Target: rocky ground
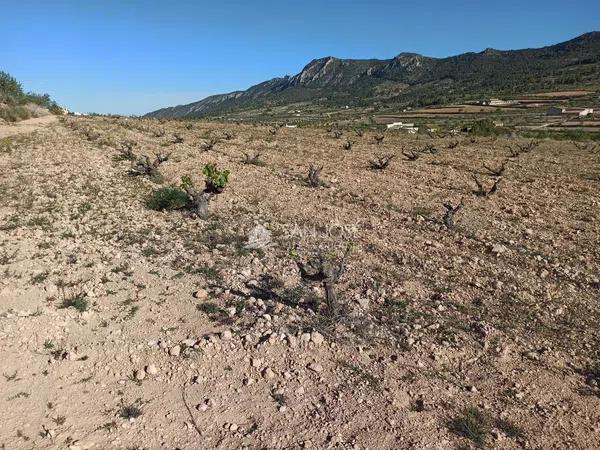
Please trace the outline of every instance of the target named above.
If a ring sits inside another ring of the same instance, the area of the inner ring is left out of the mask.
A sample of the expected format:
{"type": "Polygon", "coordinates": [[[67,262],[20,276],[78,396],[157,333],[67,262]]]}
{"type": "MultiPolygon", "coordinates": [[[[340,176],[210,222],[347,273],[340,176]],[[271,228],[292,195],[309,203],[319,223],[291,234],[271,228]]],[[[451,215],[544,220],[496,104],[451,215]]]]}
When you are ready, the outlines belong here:
{"type": "Polygon", "coordinates": [[[551,141],[535,144],[519,139],[409,137],[388,132],[379,145],[371,132],[345,131],[337,138],[325,129],[290,129],[248,125],[95,118],[68,118],[0,140],[0,346],[3,375],[0,379],[0,444],[2,448],[139,449],[312,449],[600,448],[600,244],[600,155],[594,146],[551,141]],[[135,155],[171,154],[158,168],[164,185],[178,185],[185,174],[201,187],[203,166],[211,162],[231,171],[227,187],[210,202],[208,219],[203,220],[186,211],[153,211],[145,205],[159,178],[129,175],[131,164],[120,150],[127,141],[135,155]],[[323,284],[302,277],[299,268],[318,256],[337,269],[345,254],[345,268],[336,284],[336,315],[324,300],[323,284]],[[464,201],[451,228],[444,224],[445,202],[455,206],[464,201]],[[320,187],[306,185],[309,165],[322,166],[320,187]],[[378,155],[396,155],[385,169],[373,169],[368,162],[378,155]],[[260,158],[245,165],[243,152],[260,158]],[[474,175],[483,187],[477,196],[474,175]]]}

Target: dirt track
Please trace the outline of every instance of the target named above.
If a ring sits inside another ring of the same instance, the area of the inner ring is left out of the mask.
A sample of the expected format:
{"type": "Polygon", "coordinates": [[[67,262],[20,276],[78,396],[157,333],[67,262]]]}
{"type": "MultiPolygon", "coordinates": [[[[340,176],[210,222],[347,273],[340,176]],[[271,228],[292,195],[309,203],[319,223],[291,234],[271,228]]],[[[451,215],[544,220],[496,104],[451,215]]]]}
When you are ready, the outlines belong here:
{"type": "Polygon", "coordinates": [[[48,126],[58,121],[58,117],[54,115],[47,115],[47,116],[36,118],[26,120],[12,124],[0,124],[0,138],[8,137],[13,135],[30,133],[48,126]]]}

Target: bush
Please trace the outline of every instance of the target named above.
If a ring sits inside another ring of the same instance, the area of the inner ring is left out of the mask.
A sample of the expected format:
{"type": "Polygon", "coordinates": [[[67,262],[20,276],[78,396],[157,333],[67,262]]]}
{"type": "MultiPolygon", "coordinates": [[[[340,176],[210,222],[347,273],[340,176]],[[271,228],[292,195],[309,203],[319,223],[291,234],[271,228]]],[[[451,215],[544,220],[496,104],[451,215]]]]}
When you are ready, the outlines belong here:
{"type": "Polygon", "coordinates": [[[469,131],[471,135],[480,136],[492,136],[500,134],[500,130],[496,127],[494,123],[491,119],[487,118],[475,121],[471,126],[469,131]]]}
{"type": "Polygon", "coordinates": [[[160,188],[152,192],[146,201],[146,204],[149,209],[160,211],[165,210],[173,210],[180,209],[186,206],[188,202],[188,196],[182,189],[172,186],[160,188]]]}
{"type": "Polygon", "coordinates": [[[16,122],[22,120],[28,119],[31,117],[31,113],[26,107],[22,106],[9,106],[7,107],[0,107],[0,118],[8,122],[16,122]]]}

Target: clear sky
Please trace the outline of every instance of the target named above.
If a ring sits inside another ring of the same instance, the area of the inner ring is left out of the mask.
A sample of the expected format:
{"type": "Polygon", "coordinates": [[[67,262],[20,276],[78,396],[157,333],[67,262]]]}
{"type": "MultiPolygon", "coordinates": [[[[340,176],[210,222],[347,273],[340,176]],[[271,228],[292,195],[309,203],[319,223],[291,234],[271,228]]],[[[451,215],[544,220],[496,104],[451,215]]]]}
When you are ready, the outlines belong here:
{"type": "Polygon", "coordinates": [[[411,1],[389,0],[229,0],[214,1],[189,0],[0,0],[0,70],[7,71],[21,81],[26,89],[48,94],[73,111],[131,114],[141,114],[161,107],[192,102],[212,94],[241,89],[273,77],[297,73],[312,59],[331,55],[346,58],[389,58],[405,51],[439,57],[488,48],[508,49],[543,46],[567,40],[589,31],[600,31],[600,0],[448,0],[411,1]]]}

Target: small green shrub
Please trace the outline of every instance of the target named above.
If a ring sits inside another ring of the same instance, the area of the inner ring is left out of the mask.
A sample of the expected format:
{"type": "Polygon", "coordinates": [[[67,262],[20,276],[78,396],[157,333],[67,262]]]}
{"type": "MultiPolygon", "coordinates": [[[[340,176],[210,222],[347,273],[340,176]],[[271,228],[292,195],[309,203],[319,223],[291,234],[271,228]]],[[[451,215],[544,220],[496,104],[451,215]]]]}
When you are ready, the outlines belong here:
{"type": "Polygon", "coordinates": [[[449,427],[451,431],[460,436],[470,439],[476,446],[480,448],[484,446],[487,438],[487,436],[491,429],[491,423],[490,418],[478,409],[473,407],[463,410],[462,415],[455,418],[450,422],[449,427]]]}
{"type": "Polygon", "coordinates": [[[186,206],[188,199],[187,194],[180,188],[172,186],[160,188],[152,192],[146,201],[146,206],[150,209],[159,211],[166,210],[173,210],[180,209],[186,206]]]}
{"type": "Polygon", "coordinates": [[[46,280],[49,275],[49,273],[48,271],[44,271],[31,277],[31,284],[38,284],[42,283],[46,280]]]}
{"type": "Polygon", "coordinates": [[[134,403],[127,405],[123,403],[119,411],[119,417],[126,419],[134,419],[140,417],[143,413],[141,409],[134,403]]]}
{"type": "Polygon", "coordinates": [[[463,410],[461,414],[450,421],[449,426],[450,430],[458,435],[469,439],[479,448],[484,448],[489,434],[493,428],[497,428],[510,438],[515,439],[525,438],[527,434],[525,430],[511,421],[500,418],[495,418],[486,412],[474,407],[470,407],[463,410]]]}
{"type": "Polygon", "coordinates": [[[218,314],[222,312],[222,310],[219,306],[214,303],[208,302],[197,305],[197,309],[207,314],[207,315],[211,315],[218,314]]]}
{"type": "Polygon", "coordinates": [[[210,163],[205,165],[202,171],[206,178],[206,184],[209,189],[217,192],[221,192],[225,187],[228,181],[230,171],[225,169],[223,170],[218,169],[215,164],[210,163]]]}
{"type": "Polygon", "coordinates": [[[74,308],[80,312],[84,312],[88,310],[90,305],[89,304],[89,300],[82,294],[77,294],[64,298],[60,307],[62,309],[70,308],[74,308]]]}
{"type": "Polygon", "coordinates": [[[211,302],[202,303],[197,305],[197,309],[207,315],[208,319],[212,321],[224,321],[227,317],[227,313],[220,307],[216,304],[211,302]]]}

